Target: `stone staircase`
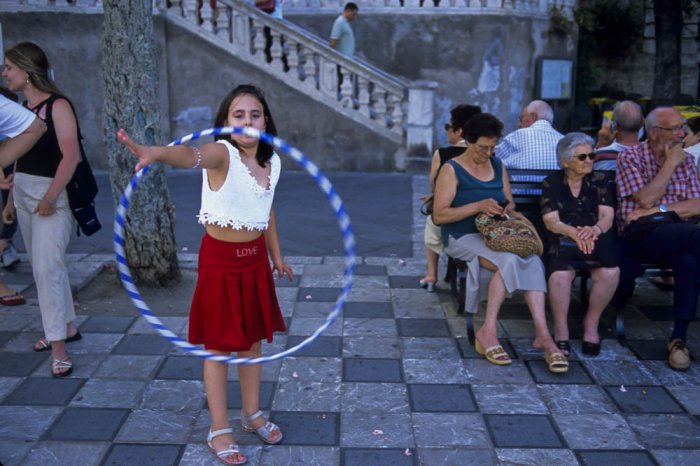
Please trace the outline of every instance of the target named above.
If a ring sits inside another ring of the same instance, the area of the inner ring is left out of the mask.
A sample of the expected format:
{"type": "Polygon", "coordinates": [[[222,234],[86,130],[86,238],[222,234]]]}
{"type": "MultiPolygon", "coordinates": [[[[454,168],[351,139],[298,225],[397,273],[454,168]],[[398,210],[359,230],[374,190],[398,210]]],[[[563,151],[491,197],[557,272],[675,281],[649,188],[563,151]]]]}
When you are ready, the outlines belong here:
{"type": "MultiPolygon", "coordinates": [[[[406,170],[405,154],[419,152],[421,156],[427,157],[433,142],[432,115],[434,82],[412,82],[393,76],[370,64],[341,54],[329,46],[326,41],[289,22],[275,19],[243,0],[217,0],[215,9],[205,0],[200,8],[196,0],[154,0],[154,14],[161,14],[171,23],[190,31],[205,41],[262,70],[309,97],[405,149],[396,156],[396,170],[406,170]],[[271,44],[266,44],[266,34],[272,37],[271,44]],[[342,86],[337,83],[342,75],[342,86]]],[[[6,11],[13,8],[17,11],[34,11],[40,10],[97,13],[102,12],[102,2],[93,0],[6,0],[0,2],[0,9],[6,11]]]]}
{"type": "MultiPolygon", "coordinates": [[[[327,39],[319,37],[291,22],[273,18],[243,0],[204,0],[201,4],[196,0],[153,0],[154,15],[161,15],[167,22],[187,30],[212,45],[277,79],[281,82],[402,149],[395,153],[395,169],[402,171],[410,168],[413,163],[421,171],[426,167],[435,142],[435,92],[437,84],[430,81],[410,81],[392,75],[364,61],[342,55],[327,44],[327,39]],[[337,83],[342,75],[342,85],[337,83]]],[[[576,0],[368,0],[360,2],[362,13],[463,14],[481,14],[546,16],[553,6],[570,15],[576,0]]],[[[77,13],[102,14],[102,0],[0,0],[0,11],[11,12],[55,11],[77,13]]],[[[346,0],[284,0],[285,15],[340,12],[346,0]]]]}

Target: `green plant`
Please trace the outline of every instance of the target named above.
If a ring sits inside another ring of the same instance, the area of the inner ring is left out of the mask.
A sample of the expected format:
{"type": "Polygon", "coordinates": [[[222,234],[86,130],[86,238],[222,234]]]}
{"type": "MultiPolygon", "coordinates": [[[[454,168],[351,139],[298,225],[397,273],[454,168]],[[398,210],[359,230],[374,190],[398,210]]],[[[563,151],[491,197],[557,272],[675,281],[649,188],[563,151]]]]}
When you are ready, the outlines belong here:
{"type": "Polygon", "coordinates": [[[573,23],[569,19],[565,13],[563,6],[559,6],[554,4],[549,7],[550,21],[550,28],[552,32],[567,35],[572,32],[573,23]]]}
{"type": "Polygon", "coordinates": [[[603,56],[612,57],[624,56],[637,46],[642,36],[644,27],[643,18],[643,12],[637,3],[637,8],[633,8],[634,2],[624,2],[617,0],[594,0],[592,1],[582,1],[580,7],[575,13],[575,17],[580,33],[580,43],[584,40],[592,40],[595,47],[603,56]]]}

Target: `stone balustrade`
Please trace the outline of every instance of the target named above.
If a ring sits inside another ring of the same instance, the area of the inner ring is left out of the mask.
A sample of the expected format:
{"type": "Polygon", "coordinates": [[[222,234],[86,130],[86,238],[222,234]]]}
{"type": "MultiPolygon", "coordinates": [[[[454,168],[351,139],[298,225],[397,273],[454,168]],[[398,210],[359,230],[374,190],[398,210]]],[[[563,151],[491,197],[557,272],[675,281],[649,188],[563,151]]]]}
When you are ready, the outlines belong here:
{"type": "MultiPolygon", "coordinates": [[[[567,16],[572,17],[573,9],[576,5],[576,0],[364,0],[358,3],[361,13],[392,12],[399,10],[413,13],[446,14],[474,14],[485,13],[492,14],[500,12],[504,14],[547,15],[553,6],[562,10],[567,16]]],[[[343,7],[347,0],[283,0],[283,6],[285,14],[310,13],[314,11],[333,12],[341,12],[343,7]]]]}
{"type": "MultiPolygon", "coordinates": [[[[362,13],[391,12],[401,11],[415,13],[444,14],[476,14],[483,13],[487,14],[546,15],[554,7],[559,9],[571,19],[577,0],[362,0],[359,4],[362,13]]],[[[282,0],[285,14],[306,14],[316,12],[341,12],[343,7],[347,0],[282,0]]],[[[102,8],[102,0],[4,0],[0,3],[22,5],[69,7],[102,8]]],[[[154,0],[154,8],[164,8],[176,2],[165,0],[154,0]]]]}

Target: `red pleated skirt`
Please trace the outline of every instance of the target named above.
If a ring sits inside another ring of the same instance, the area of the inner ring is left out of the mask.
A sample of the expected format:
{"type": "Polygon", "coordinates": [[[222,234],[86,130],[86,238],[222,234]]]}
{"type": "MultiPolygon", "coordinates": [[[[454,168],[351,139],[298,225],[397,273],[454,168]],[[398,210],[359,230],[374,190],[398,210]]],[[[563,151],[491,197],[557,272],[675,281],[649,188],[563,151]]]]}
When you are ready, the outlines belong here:
{"type": "Polygon", "coordinates": [[[272,342],[274,332],[285,332],[286,328],[276,296],[273,278],[263,234],[254,241],[243,243],[234,243],[217,240],[205,233],[202,240],[199,253],[198,278],[190,311],[189,332],[189,341],[193,344],[203,344],[206,349],[230,352],[247,351],[255,343],[263,339],[272,342]]]}

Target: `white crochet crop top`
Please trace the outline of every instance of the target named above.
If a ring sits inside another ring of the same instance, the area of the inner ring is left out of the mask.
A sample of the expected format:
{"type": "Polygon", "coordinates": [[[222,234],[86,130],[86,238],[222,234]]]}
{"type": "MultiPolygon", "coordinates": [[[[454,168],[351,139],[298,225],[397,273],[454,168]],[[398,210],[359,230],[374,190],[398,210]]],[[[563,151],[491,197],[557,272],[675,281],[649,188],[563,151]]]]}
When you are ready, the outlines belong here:
{"type": "Polygon", "coordinates": [[[216,192],[210,188],[207,170],[203,170],[202,191],[200,212],[198,216],[199,223],[204,225],[211,224],[238,230],[242,229],[251,230],[267,230],[275,188],[279,178],[280,170],[280,160],[278,154],[273,154],[270,160],[271,167],[268,179],[269,186],[267,188],[260,186],[240,157],[239,152],[229,141],[220,140],[216,142],[223,144],[227,147],[229,155],[229,166],[226,178],[222,186],[216,192]]]}

